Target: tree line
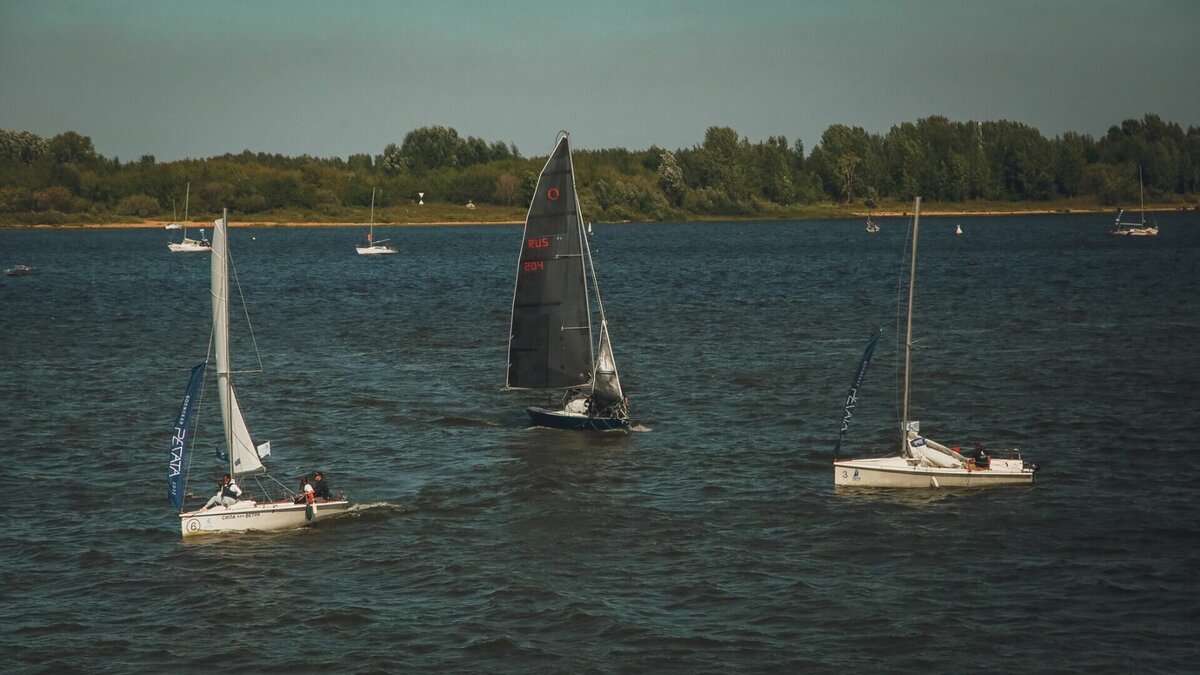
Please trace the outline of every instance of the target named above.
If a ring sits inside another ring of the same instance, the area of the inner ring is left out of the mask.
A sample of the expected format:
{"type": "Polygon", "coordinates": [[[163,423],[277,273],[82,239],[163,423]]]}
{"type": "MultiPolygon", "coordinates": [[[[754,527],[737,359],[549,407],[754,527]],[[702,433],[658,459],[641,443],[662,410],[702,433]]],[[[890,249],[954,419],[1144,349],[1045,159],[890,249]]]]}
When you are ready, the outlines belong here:
{"type": "MultiPolygon", "coordinates": [[[[1049,139],[1031,126],[1012,121],[958,122],[936,116],[899,124],[882,135],[840,124],[829,126],[811,152],[779,135],[754,144],[730,127],[709,127],[702,142],[690,148],[575,150],[574,158],[582,207],[591,219],[657,220],[703,216],[777,216],[809,204],[849,204],[873,207],[884,202],[908,202],[915,194],[936,202],[1040,202],[1081,197],[1107,206],[1137,200],[1140,179],[1150,200],[1186,203],[1200,193],[1200,127],[1187,128],[1149,114],[1114,125],[1100,138],[1071,131],[1049,139]]],[[[512,143],[464,137],[451,127],[427,126],[409,132],[400,144],[389,143],[380,154],[327,158],[249,152],[159,163],[150,154],[128,162],[98,154],[89,138],[71,130],[48,139],[26,131],[0,130],[0,223],[84,222],[118,218],[163,218],[183,211],[183,185],[191,183],[190,211],[204,217],[225,207],[240,217],[280,213],[312,219],[337,219],[368,205],[375,187],[378,207],[412,203],[424,192],[424,201],[514,207],[527,205],[545,156],[525,158],[512,143]]]]}

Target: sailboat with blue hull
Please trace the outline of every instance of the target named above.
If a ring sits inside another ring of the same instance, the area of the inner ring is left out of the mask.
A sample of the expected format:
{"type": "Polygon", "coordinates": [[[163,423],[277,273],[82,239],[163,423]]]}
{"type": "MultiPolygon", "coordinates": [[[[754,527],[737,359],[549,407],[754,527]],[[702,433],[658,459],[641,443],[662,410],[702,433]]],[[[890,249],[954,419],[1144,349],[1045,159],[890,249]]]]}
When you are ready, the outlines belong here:
{"type": "Polygon", "coordinates": [[[542,390],[552,396],[561,391],[561,399],[556,405],[527,407],[527,412],[535,425],[564,429],[591,430],[627,429],[630,424],[628,401],[621,386],[585,226],[579,210],[568,133],[560,132],[554,149],[540,175],[526,219],[513,296],[505,390],[542,390]],[[598,343],[594,327],[599,324],[598,343]]]}

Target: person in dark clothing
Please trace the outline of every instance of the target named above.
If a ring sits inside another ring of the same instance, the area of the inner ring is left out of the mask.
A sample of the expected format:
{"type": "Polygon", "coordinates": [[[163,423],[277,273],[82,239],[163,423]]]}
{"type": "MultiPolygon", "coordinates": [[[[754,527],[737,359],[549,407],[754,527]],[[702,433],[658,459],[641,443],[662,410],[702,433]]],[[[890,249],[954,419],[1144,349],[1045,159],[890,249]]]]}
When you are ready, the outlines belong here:
{"type": "Polygon", "coordinates": [[[974,455],[975,453],[974,464],[975,468],[981,470],[985,470],[989,468],[990,464],[990,459],[980,442],[976,441],[974,443],[974,455]]]}
{"type": "Polygon", "coordinates": [[[236,503],[240,498],[242,491],[229,474],[225,474],[222,479],[217,485],[217,493],[199,510],[204,511],[216,505],[223,505],[227,507],[236,503]]]}
{"type": "Polygon", "coordinates": [[[332,500],[328,485],[326,483],[322,472],[316,472],[312,484],[315,498],[322,499],[326,501],[332,500]]]}

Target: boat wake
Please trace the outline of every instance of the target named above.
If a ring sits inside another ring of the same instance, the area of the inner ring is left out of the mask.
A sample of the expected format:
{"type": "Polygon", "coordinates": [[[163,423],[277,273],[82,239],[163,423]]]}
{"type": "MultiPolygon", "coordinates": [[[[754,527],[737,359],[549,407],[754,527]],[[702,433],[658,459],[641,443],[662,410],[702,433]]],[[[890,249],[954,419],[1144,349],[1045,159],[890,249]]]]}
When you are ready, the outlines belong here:
{"type": "Polygon", "coordinates": [[[639,424],[635,424],[630,427],[629,431],[634,432],[640,433],[649,432],[653,430],[653,428],[645,424],[639,424]]]}
{"type": "Polygon", "coordinates": [[[357,516],[365,515],[369,513],[383,512],[390,511],[402,513],[409,512],[415,510],[412,506],[397,504],[383,501],[360,504],[353,504],[346,510],[345,514],[357,516]]]}

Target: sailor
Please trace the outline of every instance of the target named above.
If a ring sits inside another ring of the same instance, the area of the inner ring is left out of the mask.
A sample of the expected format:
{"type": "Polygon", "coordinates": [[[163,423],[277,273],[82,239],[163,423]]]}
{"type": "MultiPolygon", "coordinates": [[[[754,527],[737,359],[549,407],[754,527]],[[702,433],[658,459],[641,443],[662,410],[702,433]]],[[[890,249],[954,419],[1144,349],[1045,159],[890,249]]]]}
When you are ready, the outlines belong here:
{"type": "Polygon", "coordinates": [[[314,488],[309,482],[307,476],[303,476],[299,477],[300,489],[293,499],[295,504],[313,503],[314,499],[314,488]]]}
{"type": "Polygon", "coordinates": [[[990,459],[980,442],[976,441],[974,443],[975,457],[974,464],[976,469],[985,470],[989,468],[990,463],[990,459]]]}
{"type": "Polygon", "coordinates": [[[219,504],[227,507],[232,505],[237,502],[243,492],[236,484],[229,474],[225,474],[222,479],[218,484],[218,491],[206,504],[201,510],[206,510],[211,507],[219,504]]]}
{"type": "Polygon", "coordinates": [[[328,502],[332,499],[329,488],[324,479],[322,472],[315,472],[314,480],[312,484],[313,494],[314,498],[321,498],[328,502]]]}

